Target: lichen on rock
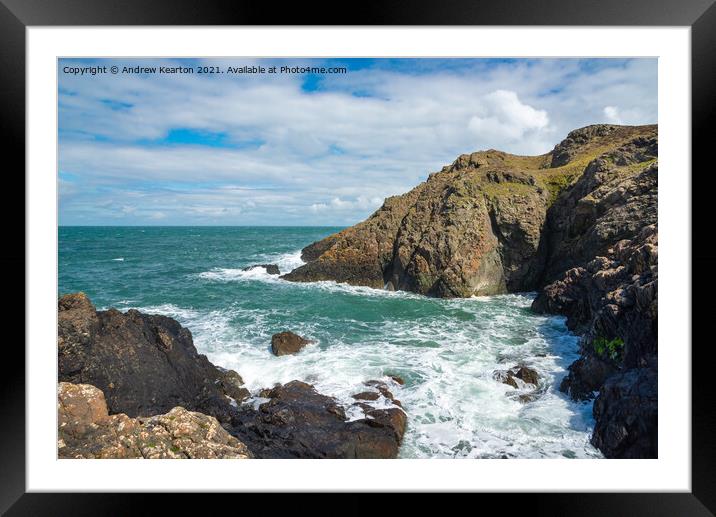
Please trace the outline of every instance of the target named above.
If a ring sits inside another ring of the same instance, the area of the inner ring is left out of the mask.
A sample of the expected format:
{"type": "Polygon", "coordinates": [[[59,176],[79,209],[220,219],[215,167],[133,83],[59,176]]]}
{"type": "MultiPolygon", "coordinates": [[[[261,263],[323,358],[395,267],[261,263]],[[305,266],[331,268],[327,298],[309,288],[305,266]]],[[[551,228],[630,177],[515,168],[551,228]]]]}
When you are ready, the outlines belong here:
{"type": "Polygon", "coordinates": [[[58,458],[116,458],[178,459],[183,458],[222,459],[243,459],[252,457],[247,447],[224,429],[215,418],[201,413],[188,411],[181,407],[175,407],[165,414],[142,418],[131,418],[124,414],[109,415],[103,392],[92,385],[60,382],[58,386],[58,458]]]}

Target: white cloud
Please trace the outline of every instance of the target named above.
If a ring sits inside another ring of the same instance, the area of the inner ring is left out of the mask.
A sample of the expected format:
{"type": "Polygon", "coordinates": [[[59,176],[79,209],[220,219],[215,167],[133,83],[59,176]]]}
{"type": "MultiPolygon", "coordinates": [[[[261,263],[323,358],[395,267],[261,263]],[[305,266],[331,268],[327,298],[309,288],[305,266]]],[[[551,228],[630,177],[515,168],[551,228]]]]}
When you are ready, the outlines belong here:
{"type": "Polygon", "coordinates": [[[548,151],[572,129],[596,122],[652,123],[656,121],[656,60],[633,60],[591,69],[575,59],[519,61],[488,67],[483,60],[460,69],[448,66],[424,70],[366,69],[324,78],[326,87],[313,92],[302,89],[300,76],[203,77],[199,76],[115,76],[73,77],[60,74],[60,167],[72,180],[61,180],[60,217],[63,224],[123,214],[125,222],[138,224],[155,213],[165,214],[163,221],[180,224],[216,220],[229,224],[288,224],[353,223],[367,216],[387,196],[405,192],[460,154],[490,147],[518,154],[540,154],[548,151]],[[175,129],[208,132],[222,137],[220,147],[194,145],[184,142],[155,143],[175,129]],[[155,210],[123,211],[123,207],[153,206],[155,210]]]}
{"type": "Polygon", "coordinates": [[[546,110],[539,110],[521,102],[518,96],[514,91],[502,90],[497,90],[483,97],[480,114],[473,116],[468,123],[468,128],[478,138],[494,140],[498,142],[513,142],[524,137],[527,132],[546,128],[550,122],[546,110]]]}
{"type": "Polygon", "coordinates": [[[605,116],[609,122],[616,124],[623,124],[622,120],[619,114],[619,109],[614,106],[606,106],[603,111],[605,116]]]}

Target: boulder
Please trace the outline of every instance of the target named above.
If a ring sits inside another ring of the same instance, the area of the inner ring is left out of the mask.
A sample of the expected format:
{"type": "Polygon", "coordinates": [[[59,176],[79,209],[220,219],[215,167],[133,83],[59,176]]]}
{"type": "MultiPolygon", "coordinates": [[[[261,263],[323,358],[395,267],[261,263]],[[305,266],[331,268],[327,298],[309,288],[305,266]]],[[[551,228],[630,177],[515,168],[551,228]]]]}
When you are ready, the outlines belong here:
{"type": "Polygon", "coordinates": [[[493,374],[496,379],[505,384],[512,386],[517,389],[523,388],[525,383],[536,387],[538,385],[540,377],[538,373],[532,368],[522,365],[518,365],[506,371],[495,371],[493,374]]]}
{"type": "Polygon", "coordinates": [[[124,413],[109,415],[103,392],[91,385],[60,382],[58,386],[58,458],[79,458],[83,459],[100,458],[144,458],[155,459],[188,458],[217,459],[221,458],[242,459],[253,457],[246,446],[226,431],[215,418],[179,407],[175,407],[167,413],[146,418],[130,418],[124,413]]]}
{"type": "Polygon", "coordinates": [[[257,412],[243,407],[234,422],[234,429],[257,457],[266,458],[393,458],[397,456],[405,429],[406,415],[400,408],[376,409],[366,405],[366,418],[346,422],[345,410],[334,399],[317,393],[311,385],[298,381],[292,381],[283,385],[279,385],[264,393],[270,400],[260,405],[257,412]]]}
{"type": "Polygon", "coordinates": [[[314,343],[314,341],[306,339],[290,331],[285,331],[273,335],[271,339],[271,349],[273,354],[277,356],[293,354],[297,353],[304,347],[309,344],[314,343]]]}
{"type": "Polygon", "coordinates": [[[198,354],[189,331],[174,320],[164,316],[143,314],[132,309],[125,313],[112,309],[98,312],[83,292],[61,297],[58,303],[58,381],[80,384],[90,384],[100,389],[105,395],[110,414],[124,413],[131,417],[163,414],[178,406],[194,411],[200,411],[216,417],[223,422],[228,421],[232,412],[231,399],[241,403],[249,394],[237,372],[216,368],[204,355],[198,354]]]}
{"type": "Polygon", "coordinates": [[[373,391],[365,391],[352,395],[352,399],[353,398],[357,400],[368,400],[372,401],[377,400],[380,396],[381,395],[377,392],[373,391]]]}

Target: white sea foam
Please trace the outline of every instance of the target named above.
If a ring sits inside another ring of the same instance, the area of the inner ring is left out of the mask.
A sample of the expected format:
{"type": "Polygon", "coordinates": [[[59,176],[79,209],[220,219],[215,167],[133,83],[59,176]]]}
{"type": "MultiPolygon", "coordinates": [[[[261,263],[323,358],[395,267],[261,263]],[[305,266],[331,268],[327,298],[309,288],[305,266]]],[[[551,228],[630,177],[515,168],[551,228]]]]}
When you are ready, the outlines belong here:
{"type": "Polygon", "coordinates": [[[112,259],[112,261],[122,261],[126,260],[122,257],[120,257],[112,259]]]}
{"type": "MultiPolygon", "coordinates": [[[[410,325],[389,319],[370,323],[345,319],[345,325],[356,329],[371,328],[367,338],[357,343],[334,335],[329,342],[322,341],[320,322],[306,321],[295,325],[291,330],[319,341],[295,355],[275,357],[269,351],[270,336],[273,331],[267,311],[233,306],[220,311],[200,311],[168,305],[148,307],[142,310],[174,316],[192,331],[197,348],[216,364],[239,371],[253,395],[263,388],[297,379],[313,384],[319,392],[336,397],[347,409],[347,419],[354,420],[366,416],[354,403],[353,394],[370,389],[363,384],[370,379],[384,380],[409,415],[409,424],[400,453],[401,457],[455,457],[462,458],[513,457],[531,458],[554,457],[599,457],[600,453],[588,443],[591,425],[591,405],[571,402],[557,389],[568,365],[577,357],[577,338],[566,331],[564,319],[535,315],[525,311],[532,299],[521,294],[475,299],[429,301],[441,304],[449,314],[439,314],[410,325]],[[537,370],[544,382],[544,393],[534,401],[524,404],[516,400],[521,391],[494,380],[493,371],[506,369],[518,363],[526,363],[537,370]],[[389,374],[401,375],[406,381],[404,387],[390,379],[389,374]],[[450,315],[451,310],[462,319],[458,325],[450,315]]],[[[359,296],[416,296],[330,283],[292,284],[304,288],[346,289],[359,296]]],[[[386,407],[387,399],[382,397],[368,403],[375,407],[386,407]]],[[[258,405],[261,399],[253,398],[250,403],[258,405]]]]}

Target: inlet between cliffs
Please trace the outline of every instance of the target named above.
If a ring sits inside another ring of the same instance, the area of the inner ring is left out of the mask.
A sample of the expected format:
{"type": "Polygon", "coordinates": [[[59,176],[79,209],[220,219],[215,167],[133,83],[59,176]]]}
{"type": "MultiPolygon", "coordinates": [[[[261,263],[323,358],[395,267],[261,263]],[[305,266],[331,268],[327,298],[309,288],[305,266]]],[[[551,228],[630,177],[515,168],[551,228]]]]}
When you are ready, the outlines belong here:
{"type": "MultiPolygon", "coordinates": [[[[591,402],[574,402],[557,389],[570,364],[579,357],[578,337],[567,330],[563,317],[537,315],[530,310],[534,292],[458,299],[438,299],[411,293],[352,286],[328,281],[294,283],[283,279],[268,267],[250,267],[255,264],[274,264],[284,275],[302,264],[300,249],[342,229],[330,227],[63,227],[59,229],[59,295],[84,290],[98,308],[136,309],[175,318],[192,332],[197,349],[217,365],[239,371],[252,395],[245,404],[260,404],[260,389],[297,379],[314,385],[321,394],[332,395],[349,407],[365,381],[384,378],[409,417],[399,458],[598,458],[602,454],[589,443],[593,423],[591,402]],[[271,353],[271,335],[288,329],[314,341],[296,354],[277,357],[271,353]],[[521,367],[536,372],[536,379],[511,375],[521,367]]],[[[389,402],[382,396],[363,402],[380,408],[389,402]]],[[[363,418],[354,407],[348,419],[363,418]]]]}

